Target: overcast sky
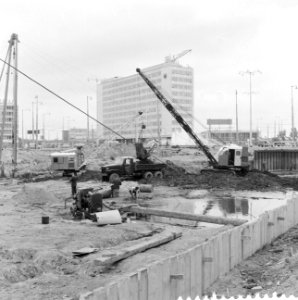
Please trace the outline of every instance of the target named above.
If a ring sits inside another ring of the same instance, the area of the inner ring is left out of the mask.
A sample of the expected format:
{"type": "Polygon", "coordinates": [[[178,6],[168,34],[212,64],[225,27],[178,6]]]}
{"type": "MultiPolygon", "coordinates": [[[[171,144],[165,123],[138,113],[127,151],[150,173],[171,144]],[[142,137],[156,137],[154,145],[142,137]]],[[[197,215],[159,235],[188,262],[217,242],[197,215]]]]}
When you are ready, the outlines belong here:
{"type": "MultiPolygon", "coordinates": [[[[86,98],[91,95],[90,110],[92,115],[96,115],[96,80],[117,76],[125,76],[135,74],[136,67],[142,68],[161,63],[168,54],[174,55],[186,49],[193,49],[190,53],[180,59],[180,63],[194,68],[194,87],[195,117],[205,124],[207,118],[232,118],[235,125],[235,90],[238,90],[239,121],[240,129],[249,129],[249,77],[239,75],[240,71],[259,70],[263,73],[252,77],[253,95],[253,129],[259,127],[262,131],[263,136],[267,136],[267,127],[272,135],[276,121],[276,129],[291,129],[291,85],[298,85],[298,2],[294,0],[156,0],[127,0],[123,1],[103,0],[68,1],[64,0],[2,0],[1,4],[0,31],[0,56],[4,60],[11,34],[17,33],[19,37],[19,69],[86,111],[86,98]]],[[[32,102],[37,94],[42,104],[40,108],[40,119],[45,115],[45,122],[51,136],[57,135],[57,131],[62,129],[64,116],[64,128],[86,126],[86,118],[44,90],[20,75],[19,80],[19,100],[20,110],[24,110],[26,130],[31,128],[31,112],[32,102]]],[[[298,89],[294,93],[296,123],[298,127],[298,89]]],[[[3,99],[3,82],[0,82],[0,99],[3,99]]]]}

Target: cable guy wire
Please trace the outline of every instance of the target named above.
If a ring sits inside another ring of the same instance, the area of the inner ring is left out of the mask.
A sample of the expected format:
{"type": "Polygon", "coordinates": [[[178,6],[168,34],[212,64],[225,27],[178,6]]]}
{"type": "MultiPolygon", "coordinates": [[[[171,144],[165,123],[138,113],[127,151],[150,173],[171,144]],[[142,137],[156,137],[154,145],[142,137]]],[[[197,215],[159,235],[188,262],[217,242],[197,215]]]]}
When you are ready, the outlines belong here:
{"type": "Polygon", "coordinates": [[[23,75],[25,77],[41,87],[58,98],[74,108],[82,113],[88,117],[101,125],[115,134],[123,139],[125,139],[124,137],[109,127],[105,125],[96,119],[85,112],[81,109],[65,99],[57,94],[53,91],[48,88],[34,79],[17,68],[14,67],[4,60],[0,58],[0,60],[4,63],[8,65],[19,73],[23,75]]]}

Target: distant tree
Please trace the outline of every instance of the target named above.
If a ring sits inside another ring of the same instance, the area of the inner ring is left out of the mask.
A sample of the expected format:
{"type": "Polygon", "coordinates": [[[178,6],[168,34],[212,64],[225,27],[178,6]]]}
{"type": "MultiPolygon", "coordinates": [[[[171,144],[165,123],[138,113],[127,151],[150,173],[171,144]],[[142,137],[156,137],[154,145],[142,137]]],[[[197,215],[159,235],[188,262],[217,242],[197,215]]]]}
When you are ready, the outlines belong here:
{"type": "Polygon", "coordinates": [[[278,136],[277,136],[279,140],[283,140],[283,142],[286,138],[286,130],[281,130],[278,134],[278,136]]]}
{"type": "Polygon", "coordinates": [[[297,139],[298,133],[296,128],[292,128],[290,135],[291,138],[293,139],[297,139]]]}

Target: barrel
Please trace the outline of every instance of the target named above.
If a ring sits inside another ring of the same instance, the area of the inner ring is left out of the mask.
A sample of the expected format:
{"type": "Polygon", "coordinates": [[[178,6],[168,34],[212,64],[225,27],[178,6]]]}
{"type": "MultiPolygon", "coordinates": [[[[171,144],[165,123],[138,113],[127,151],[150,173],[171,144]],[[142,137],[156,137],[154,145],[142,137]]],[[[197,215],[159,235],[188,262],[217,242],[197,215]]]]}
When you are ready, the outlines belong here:
{"type": "Polygon", "coordinates": [[[42,216],[42,221],[41,219],[42,223],[43,224],[49,224],[49,216],[42,216]]]}
{"type": "Polygon", "coordinates": [[[122,219],[120,214],[118,210],[110,210],[108,211],[107,211],[95,213],[97,221],[97,222],[99,225],[116,224],[122,223],[122,219]]]}
{"type": "Polygon", "coordinates": [[[140,186],[139,184],[140,192],[149,193],[153,192],[153,188],[152,184],[141,184],[140,186]]]}

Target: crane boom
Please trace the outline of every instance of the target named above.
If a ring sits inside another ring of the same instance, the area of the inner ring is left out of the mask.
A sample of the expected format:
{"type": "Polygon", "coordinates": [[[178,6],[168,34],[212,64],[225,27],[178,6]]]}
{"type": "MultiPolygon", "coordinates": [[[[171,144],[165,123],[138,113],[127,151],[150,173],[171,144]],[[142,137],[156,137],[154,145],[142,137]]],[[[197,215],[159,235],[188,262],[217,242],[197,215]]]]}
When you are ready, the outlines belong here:
{"type": "Polygon", "coordinates": [[[202,142],[193,130],[180,114],[166,98],[157,88],[146,76],[138,67],[136,70],[143,79],[166,108],[172,115],[179,124],[188,134],[196,144],[202,150],[209,160],[210,164],[214,167],[218,165],[218,163],[214,156],[209,151],[207,146],[202,143],[202,142]]]}

